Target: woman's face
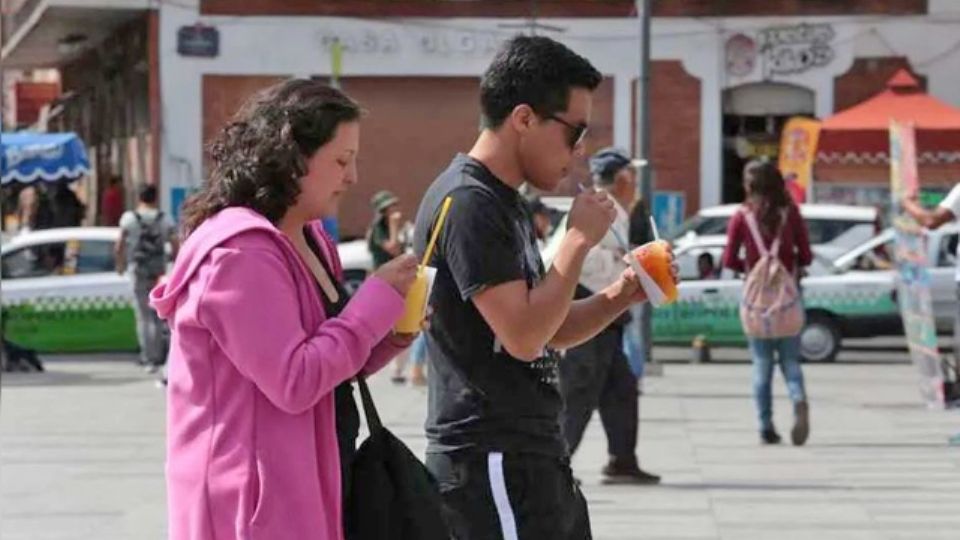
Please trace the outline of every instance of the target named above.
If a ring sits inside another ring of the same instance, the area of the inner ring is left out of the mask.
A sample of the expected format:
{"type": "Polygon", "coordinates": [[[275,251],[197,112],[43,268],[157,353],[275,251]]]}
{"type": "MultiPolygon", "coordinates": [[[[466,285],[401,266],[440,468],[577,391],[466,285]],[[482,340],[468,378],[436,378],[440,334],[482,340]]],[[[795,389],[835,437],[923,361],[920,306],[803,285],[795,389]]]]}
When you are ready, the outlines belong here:
{"type": "Polygon", "coordinates": [[[301,179],[301,192],[295,205],[307,219],[312,220],[335,214],[344,193],[357,182],[357,155],[359,151],[359,141],[360,127],[358,121],[340,123],[335,130],[334,136],[329,142],[318,149],[308,160],[307,174],[301,179]]]}

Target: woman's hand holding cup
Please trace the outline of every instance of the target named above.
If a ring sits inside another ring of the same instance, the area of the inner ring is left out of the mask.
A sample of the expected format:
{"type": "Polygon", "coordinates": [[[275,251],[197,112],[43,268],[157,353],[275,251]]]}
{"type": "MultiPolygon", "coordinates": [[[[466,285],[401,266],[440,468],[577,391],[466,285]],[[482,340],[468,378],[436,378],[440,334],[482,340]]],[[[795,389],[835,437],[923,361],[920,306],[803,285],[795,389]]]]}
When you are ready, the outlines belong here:
{"type": "Polygon", "coordinates": [[[405,254],[399,256],[388,262],[375,271],[374,275],[391,285],[400,295],[406,297],[411,286],[417,278],[418,262],[414,256],[409,254],[405,254]]]}

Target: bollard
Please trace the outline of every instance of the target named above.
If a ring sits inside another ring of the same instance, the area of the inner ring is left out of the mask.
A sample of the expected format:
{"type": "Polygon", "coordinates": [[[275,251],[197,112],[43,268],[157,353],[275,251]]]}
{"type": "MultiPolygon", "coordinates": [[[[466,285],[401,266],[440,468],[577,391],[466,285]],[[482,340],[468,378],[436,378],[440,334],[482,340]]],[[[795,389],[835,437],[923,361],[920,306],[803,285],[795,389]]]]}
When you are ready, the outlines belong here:
{"type": "Polygon", "coordinates": [[[709,345],[705,336],[701,334],[695,337],[692,343],[692,363],[696,364],[709,363],[711,360],[710,350],[709,345]]]}

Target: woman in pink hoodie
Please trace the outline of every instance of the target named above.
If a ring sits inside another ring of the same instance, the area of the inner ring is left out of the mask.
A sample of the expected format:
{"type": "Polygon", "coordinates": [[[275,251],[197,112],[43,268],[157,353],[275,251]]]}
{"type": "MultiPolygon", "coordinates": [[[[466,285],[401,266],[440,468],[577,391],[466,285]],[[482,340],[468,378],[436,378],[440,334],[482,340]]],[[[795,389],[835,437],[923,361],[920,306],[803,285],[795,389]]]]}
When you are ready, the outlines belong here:
{"type": "Polygon", "coordinates": [[[343,93],[310,80],[289,80],[252,97],[212,145],[213,168],[209,183],[184,208],[186,240],[170,276],[152,292],[152,304],[173,329],[169,365],[167,476],[170,538],[175,540],[238,539],[342,540],[341,453],[351,453],[358,421],[348,384],[357,373],[377,371],[411,343],[413,336],[391,333],[403,309],[403,297],[414,279],[417,263],[408,255],[381,267],[349,300],[340,283],[342,273],[336,251],[317,220],[334,211],[343,193],[355,183],[361,109],[343,93]]]}

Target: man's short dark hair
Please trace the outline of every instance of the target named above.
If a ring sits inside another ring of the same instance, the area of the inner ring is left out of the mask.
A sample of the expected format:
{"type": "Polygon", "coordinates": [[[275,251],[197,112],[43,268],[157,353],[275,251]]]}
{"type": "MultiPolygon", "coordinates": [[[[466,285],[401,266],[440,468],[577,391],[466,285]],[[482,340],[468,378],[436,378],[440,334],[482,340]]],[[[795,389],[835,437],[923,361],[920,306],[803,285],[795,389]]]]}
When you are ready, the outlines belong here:
{"type": "Polygon", "coordinates": [[[575,53],[564,45],[547,37],[537,36],[517,36],[506,43],[496,56],[481,80],[481,103],[483,128],[498,128],[517,105],[527,104],[540,116],[553,115],[567,110],[571,88],[581,88],[593,91],[602,80],[602,76],[589,61],[575,53]]]}
{"type": "Polygon", "coordinates": [[[141,189],[139,196],[139,201],[146,204],[156,204],[158,199],[158,191],[156,187],[157,186],[149,185],[141,189]]]}

